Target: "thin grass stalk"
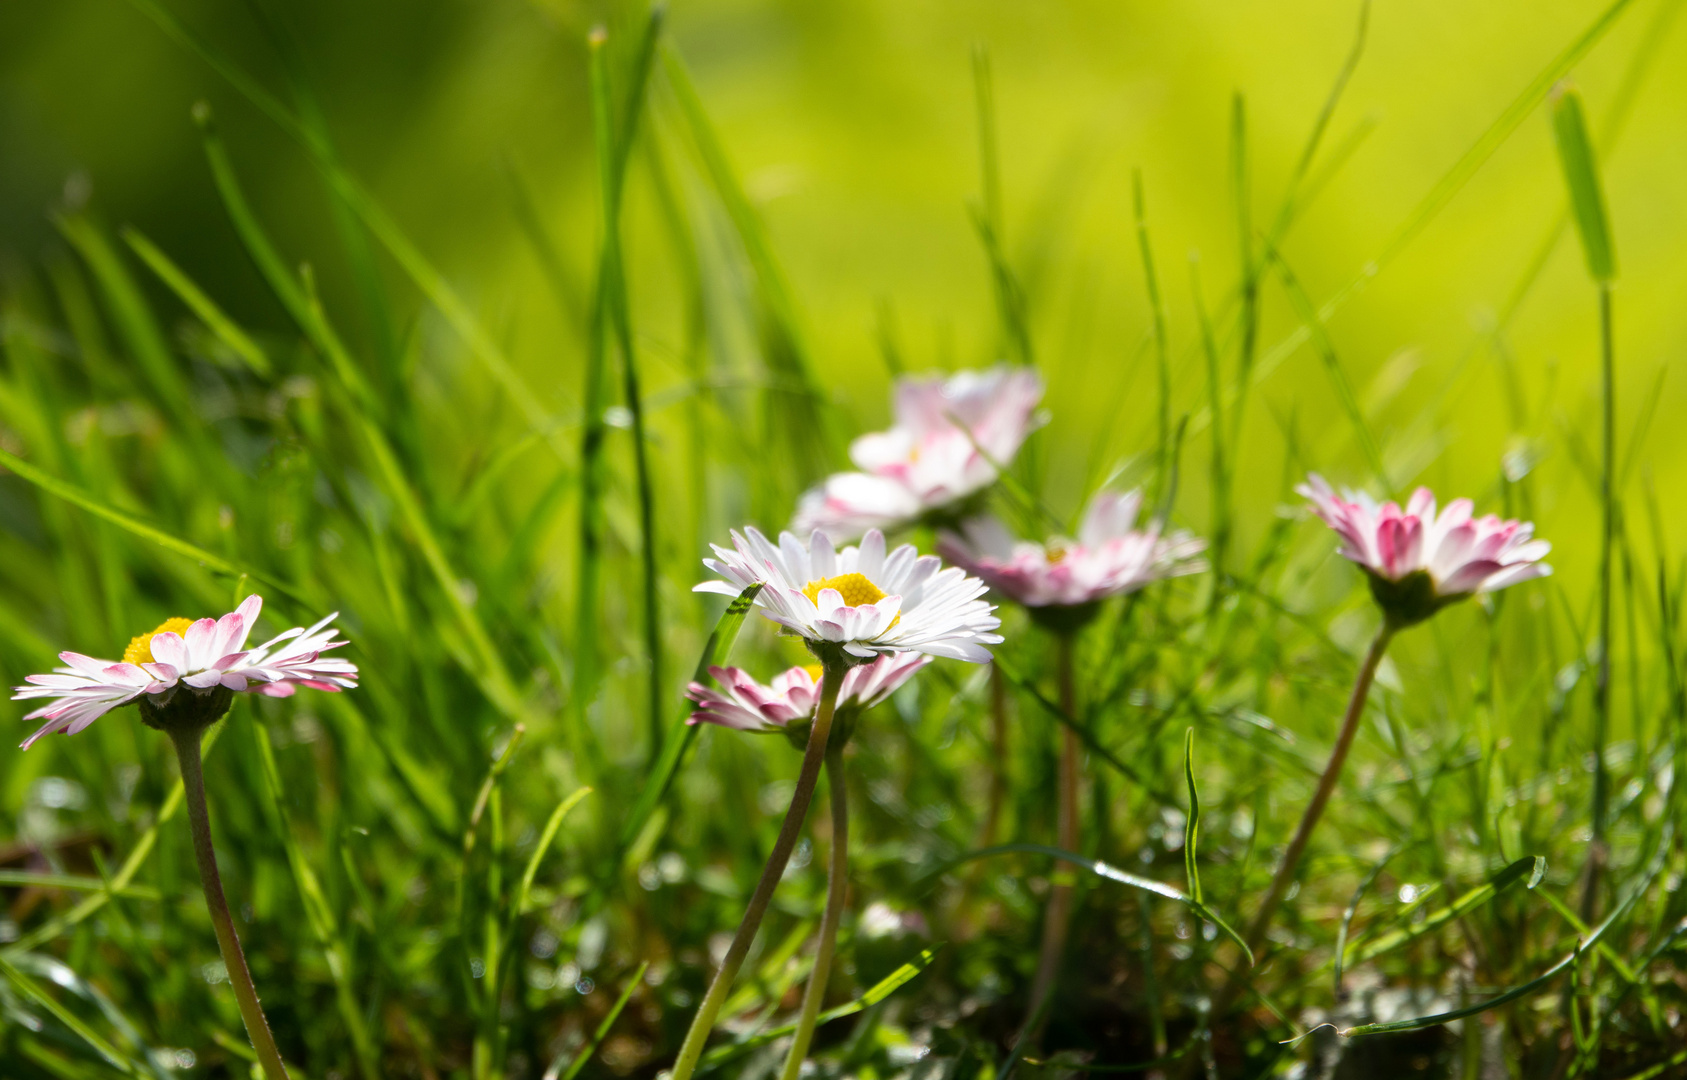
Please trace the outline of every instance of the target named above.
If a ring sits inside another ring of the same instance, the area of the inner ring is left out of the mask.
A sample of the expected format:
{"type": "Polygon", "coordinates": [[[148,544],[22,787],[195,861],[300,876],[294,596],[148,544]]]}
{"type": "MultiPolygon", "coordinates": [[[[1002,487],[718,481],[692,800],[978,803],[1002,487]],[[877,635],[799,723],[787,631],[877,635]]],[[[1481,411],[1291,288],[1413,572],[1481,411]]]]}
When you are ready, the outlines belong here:
{"type": "MultiPolygon", "coordinates": [[[[1245,935],[1248,948],[1257,954],[1264,941],[1274,915],[1296,874],[1300,860],[1335,788],[1357,732],[1375,675],[1396,628],[1386,620],[1377,633],[1359,669],[1337,740],[1313,797],[1307,807],[1267,893],[1245,935]]],[[[1240,989],[1240,971],[1239,967],[1219,997],[1212,1014],[1216,1019],[1229,1009],[1240,989]]]]}
{"type": "Polygon", "coordinates": [[[1615,513],[1614,343],[1611,282],[1607,279],[1599,283],[1601,354],[1602,410],[1601,537],[1599,575],[1599,657],[1594,694],[1594,787],[1592,801],[1591,843],[1581,908],[1581,919],[1591,923],[1597,911],[1597,890],[1607,855],[1605,844],[1609,790],[1609,777],[1605,759],[1610,713],[1610,656],[1612,561],[1615,513]]]}
{"type": "Polygon", "coordinates": [[[644,417],[621,240],[621,209],[627,161],[659,22],[653,21],[640,57],[622,130],[616,130],[602,28],[593,31],[591,49],[591,94],[598,155],[604,232],[600,277],[600,298],[622,359],[623,391],[631,420],[640,527],[640,558],[648,699],[648,762],[659,761],[665,736],[662,641],[659,602],[660,581],[657,563],[654,501],[644,417]]]}
{"type": "MultiPolygon", "coordinates": [[[[1075,897],[1075,886],[1071,872],[1057,870],[1044,918],[1044,930],[1032,992],[1027,1022],[1031,1046],[1039,1041],[1049,1013],[1045,1005],[1053,995],[1069,931],[1075,897]]],[[[1059,847],[1067,851],[1078,852],[1080,841],[1078,793],[1079,781],[1079,739],[1070,725],[1063,726],[1057,783],[1057,830],[1059,847]]],[[[1061,708],[1067,716],[1077,716],[1075,672],[1075,632],[1057,634],[1057,665],[1061,708]]]]}
{"type": "Polygon", "coordinates": [[[825,765],[830,801],[832,838],[827,899],[822,918],[815,961],[802,1002],[793,1042],[789,1050],[780,1080],[796,1080],[807,1055],[827,986],[835,948],[837,930],[846,905],[848,888],[848,801],[842,746],[827,746],[825,765]]]}
{"type": "Polygon", "coordinates": [[[674,1065],[670,1080],[688,1080],[695,1070],[712,1029],[750,947],[795,846],[823,763],[841,683],[848,670],[847,662],[836,657],[825,660],[821,690],[821,698],[793,793],[777,838],[726,955],[693,1020],[674,1065]]]}
{"type": "Polygon", "coordinates": [[[1212,414],[1210,463],[1211,515],[1212,522],[1209,555],[1212,577],[1211,607],[1215,612],[1222,598],[1223,575],[1230,535],[1230,496],[1224,438],[1223,392],[1219,350],[1201,286],[1199,257],[1192,253],[1190,259],[1190,285],[1206,361],[1210,409],[1212,414]]]}
{"type": "Polygon", "coordinates": [[[268,1080],[288,1080],[288,1074],[263,1011],[224,896],[214,850],[203,783],[201,748],[202,727],[189,730],[173,729],[169,731],[178,759],[194,848],[204,894],[228,977],[251,1042],[268,1080]]]}
{"type": "MultiPolygon", "coordinates": [[[[574,721],[582,741],[589,724],[588,712],[598,682],[598,610],[607,519],[603,504],[607,483],[607,464],[605,460],[608,332],[605,276],[600,273],[591,307],[586,354],[580,458],[579,555],[575,603],[574,667],[571,700],[574,721]]],[[[600,26],[588,37],[594,86],[606,62],[603,51],[607,36],[600,26]]],[[[594,93],[594,113],[598,95],[594,93]]]]}
{"type": "Polygon", "coordinates": [[[1159,287],[1146,218],[1145,196],[1142,176],[1139,168],[1133,172],[1133,205],[1136,230],[1146,292],[1150,307],[1156,348],[1158,401],[1158,473],[1157,484],[1162,494],[1168,485],[1169,459],[1171,452],[1171,364],[1166,309],[1159,287]]]}

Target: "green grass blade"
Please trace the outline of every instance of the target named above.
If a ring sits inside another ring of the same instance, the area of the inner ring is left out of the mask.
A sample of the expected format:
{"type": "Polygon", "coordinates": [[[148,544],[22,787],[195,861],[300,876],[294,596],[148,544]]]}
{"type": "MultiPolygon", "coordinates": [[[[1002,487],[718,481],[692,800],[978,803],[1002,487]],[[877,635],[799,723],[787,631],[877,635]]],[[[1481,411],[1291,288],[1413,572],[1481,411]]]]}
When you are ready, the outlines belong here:
{"type": "Polygon", "coordinates": [[[933,881],[956,867],[978,859],[1013,853],[1044,855],[1074,864],[1107,879],[1182,903],[1217,927],[1241,947],[1251,966],[1255,960],[1244,939],[1208,906],[1187,893],[1163,882],[1133,874],[1098,860],[1050,846],[1026,843],[1012,843],[971,851],[946,863],[925,876],[925,881],[933,881]]]}
{"type": "MultiPolygon", "coordinates": [[[[663,755],[647,772],[644,789],[628,814],[620,834],[616,856],[617,864],[638,837],[653,812],[669,789],[698,733],[698,727],[682,720],[679,735],[668,740],[663,755]]],[[[705,645],[694,673],[694,680],[702,682],[713,682],[708,669],[725,661],[762,586],[757,582],[743,590],[728,606],[718,620],[705,645]]],[[[687,701],[685,711],[689,717],[690,705],[687,701]]]]}
{"type": "Polygon", "coordinates": [[[1637,901],[1647,893],[1661,870],[1674,834],[1673,824],[1666,821],[1651,859],[1626,898],[1589,934],[1582,936],[1574,949],[1534,979],[1478,1004],[1452,1011],[1394,1022],[1369,1024],[1341,1031],[1344,1037],[1394,1033],[1436,1026],[1482,1013],[1529,996],[1551,984],[1578,962],[1584,953],[1596,946],[1615,923],[1627,914],[1637,901]]]}
{"type": "Polygon", "coordinates": [[[27,888],[60,889],[88,892],[104,892],[109,890],[124,898],[157,902],[162,896],[157,889],[144,886],[128,886],[111,891],[108,882],[103,879],[89,876],[6,869],[0,869],[0,886],[11,886],[27,888]]]}
{"type": "MultiPolygon", "coordinates": [[[[629,980],[625,988],[593,1033],[591,1037],[580,1050],[566,1072],[562,1073],[561,1080],[573,1080],[589,1061],[607,1035],[641,983],[651,962],[647,960],[642,963],[629,980]]],[[[546,1080],[555,1080],[554,1072],[547,1069],[546,1080]]]]}
{"type": "Polygon", "coordinates": [[[1170,453],[1171,429],[1171,363],[1167,313],[1157,277],[1146,216],[1145,195],[1141,170],[1136,168],[1133,172],[1133,202],[1135,226],[1147,297],[1151,314],[1156,351],[1158,380],[1158,451],[1160,462],[1160,486],[1166,485],[1167,458],[1170,453]]]}
{"type": "Polygon", "coordinates": [[[84,1041],[124,1075],[141,1076],[144,1068],[120,1052],[73,1013],[68,1010],[13,964],[4,953],[0,953],[0,972],[27,998],[45,1010],[84,1041]]]}
{"type": "Polygon", "coordinates": [[[1184,840],[1184,854],[1186,877],[1190,899],[1197,905],[1203,902],[1196,850],[1200,818],[1200,803],[1193,771],[1193,755],[1194,727],[1186,729],[1184,753],[1184,771],[1189,797],[1189,808],[1185,819],[1184,840]]]}
{"type": "MultiPolygon", "coordinates": [[[[345,202],[443,316],[512,399],[532,428],[547,428],[549,420],[535,395],[501,348],[468,306],[382,207],[338,163],[331,147],[324,145],[296,115],[236,63],[153,0],[130,0],[131,4],[155,22],[166,34],[194,53],[309,150],[312,161],[323,172],[336,195],[345,202]]],[[[566,452],[559,441],[551,441],[559,454],[566,452]]]]}
{"type": "Polygon", "coordinates": [[[1484,884],[1463,894],[1449,904],[1429,914],[1410,926],[1384,935],[1361,947],[1356,943],[1348,949],[1356,954],[1346,958],[1344,966],[1367,962],[1404,946],[1491,901],[1519,882],[1526,882],[1526,887],[1532,889],[1538,885],[1546,870],[1546,860],[1538,855],[1517,859],[1484,884]]]}
{"type": "Polygon", "coordinates": [[[300,593],[266,574],[240,567],[170,533],[140,521],[121,511],[109,507],[81,489],[46,473],[0,447],[0,465],[40,489],[157,546],[193,561],[213,572],[233,578],[247,577],[296,600],[304,601],[300,593]]]}
{"type": "Polygon", "coordinates": [[[630,147],[635,136],[637,119],[643,110],[649,73],[661,25],[661,8],[652,10],[636,59],[623,122],[616,126],[603,33],[595,30],[590,43],[591,96],[598,161],[604,232],[599,291],[621,355],[624,396],[631,420],[640,527],[640,560],[646,655],[648,756],[652,762],[660,758],[665,735],[663,721],[664,669],[655,504],[645,420],[627,286],[624,249],[621,238],[621,207],[630,147]]]}
{"type": "Polygon", "coordinates": [[[366,1080],[377,1080],[381,1074],[379,1053],[366,1024],[350,983],[349,955],[331,906],[314,871],[306,858],[296,832],[288,818],[282,794],[283,786],[267,729],[255,721],[250,727],[256,744],[267,796],[266,812],[283,845],[296,887],[302,900],[307,923],[325,955],[341,1016],[353,1045],[361,1071],[366,1080]]]}
{"type": "Polygon", "coordinates": [[[514,912],[519,915],[527,912],[531,889],[543,859],[548,852],[566,816],[582,800],[594,790],[588,786],[582,786],[560,802],[551,815],[524,870],[518,890],[514,912]]]}
{"type": "MultiPolygon", "coordinates": [[[[1359,273],[1317,308],[1319,320],[1324,323],[1397,257],[1422,231],[1548,95],[1551,89],[1611,30],[1633,0],[1615,0],[1537,73],[1535,76],[1431,188],[1385,242],[1377,257],[1366,263],[1359,273]]],[[[1303,319],[1302,324],[1261,357],[1246,385],[1262,382],[1313,336],[1312,327],[1303,319]]],[[[1211,422],[1203,414],[1201,422],[1211,422]]]]}
{"type": "Polygon", "coordinates": [[[1297,315],[1310,333],[1342,407],[1374,475],[1386,495],[1392,490],[1380,447],[1366,420],[1356,395],[1342,367],[1321,315],[1279,252],[1272,251],[1267,254],[1278,267],[1280,277],[1297,315]]]}
{"type": "Polygon", "coordinates": [[[758,295],[763,310],[764,358],[780,387],[781,415],[789,414],[783,427],[807,479],[823,467],[831,452],[832,440],[825,404],[827,400],[814,376],[812,356],[788,279],[775,255],[765,227],[736,174],[681,57],[669,42],[661,46],[664,72],[683,121],[718,197],[723,203],[754,273],[758,295]]]}
{"type": "MultiPolygon", "coordinates": [[[[817,1026],[856,1014],[887,999],[930,967],[944,947],[941,942],[926,949],[855,999],[821,1013],[816,1020],[817,1026]]],[[[714,1070],[728,1064],[752,1050],[768,1044],[796,1031],[796,1024],[792,1023],[758,1033],[738,1042],[717,1047],[705,1054],[699,1065],[699,1072],[714,1070]]]]}
{"type": "Polygon", "coordinates": [[[269,358],[258,344],[213,301],[193,280],[147,237],[132,227],[126,225],[119,234],[136,254],[206,325],[228,348],[259,376],[268,378],[273,371],[269,358]]]}
{"type": "Polygon", "coordinates": [[[104,231],[82,214],[66,214],[55,218],[60,232],[86,262],[126,345],[167,410],[190,432],[200,427],[187,383],[143,292],[104,231]]]}
{"type": "Polygon", "coordinates": [[[1553,92],[1552,117],[1556,145],[1568,192],[1572,216],[1577,228],[1589,274],[1598,283],[1608,283],[1616,277],[1616,258],[1596,156],[1587,127],[1579,93],[1574,87],[1561,86],[1553,92]]]}

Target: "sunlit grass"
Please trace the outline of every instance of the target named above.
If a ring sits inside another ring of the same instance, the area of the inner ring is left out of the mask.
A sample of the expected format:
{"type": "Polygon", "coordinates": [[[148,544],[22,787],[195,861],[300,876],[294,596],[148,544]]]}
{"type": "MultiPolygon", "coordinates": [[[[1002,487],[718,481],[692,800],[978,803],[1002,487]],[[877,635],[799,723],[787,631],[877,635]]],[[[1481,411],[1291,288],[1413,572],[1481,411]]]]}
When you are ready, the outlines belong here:
{"type": "MultiPolygon", "coordinates": [[[[1062,694],[1058,640],[1007,605],[994,672],[942,660],[868,717],[850,745],[851,890],[812,1058],[824,1076],[1070,1075],[1075,1063],[1224,1076],[1314,1075],[1341,1054],[1370,1075],[1642,1076],[1679,1068],[1683,851],[1676,779],[1687,766],[1687,688],[1680,669],[1682,572],[1669,497],[1681,484],[1665,442],[1674,399],[1622,390],[1608,440],[1596,411],[1668,347],[1621,333],[1598,386],[1600,310],[1627,312],[1590,233],[1588,171],[1611,157],[1677,5],[1620,2],[1581,13],[1482,114],[1458,116],[1461,141],[1352,243],[1329,229],[1365,145],[1390,136],[1349,101],[1393,13],[1347,12],[1298,137],[1280,146],[1247,93],[1228,99],[1223,122],[1184,133],[1217,167],[1204,190],[1171,183],[1149,161],[1117,192],[1117,243],[1072,254],[1073,221],[1012,198],[1025,107],[993,50],[956,41],[942,92],[966,102],[970,184],[971,278],[883,289],[853,326],[842,295],[809,288],[830,254],[745,174],[685,35],[629,8],[577,46],[591,183],[567,188],[568,213],[520,147],[504,163],[511,236],[537,270],[545,317],[522,320],[451,271],[358,172],[309,90],[311,44],[270,26],[283,74],[270,79],[159,0],[132,0],[142,20],[233,89],[232,106],[180,115],[227,265],[175,251],[148,222],[116,223],[74,186],[50,217],[61,242],[14,265],[0,294],[0,664],[14,683],[65,648],[108,657],[144,628],[262,591],[283,626],[338,608],[364,685],[346,694],[240,701],[206,746],[206,781],[224,877],[263,1003],[295,1076],[652,1076],[671,1065],[772,846],[797,765],[787,741],[685,726],[684,678],[728,659],[763,676],[808,658],[740,606],[690,595],[707,544],[748,521],[775,532],[856,435],[883,425],[882,387],[899,371],[1033,363],[1050,383],[1049,416],[990,499],[1028,537],[1070,530],[1095,489],[1142,485],[1173,522],[1206,536],[1213,571],[1108,602],[1071,646],[1075,688],[1062,694]],[[1250,967],[1239,946],[1317,782],[1377,615],[1366,588],[1292,490],[1312,468],[1396,497],[1424,478],[1495,513],[1538,520],[1560,574],[1452,608],[1391,642],[1334,798],[1250,967]],[[1463,251],[1459,199],[1522,138],[1546,137],[1553,86],[1595,59],[1608,77],[1563,157],[1538,159],[1542,212],[1491,267],[1505,305],[1472,333],[1451,308],[1463,354],[1421,362],[1355,327],[1398,271],[1463,251]],[[246,128],[273,124],[320,179],[312,244],[276,223],[246,128]],[[1076,915],[1040,1042],[1024,1028],[1050,886],[1075,885],[1076,915]],[[1055,847],[1058,746],[1069,731],[1083,750],[1078,852],[1055,847]],[[1541,321],[1582,325],[1557,375],[1517,343],[1541,321]],[[1598,287],[1542,285],[1549,259],[1570,260],[1564,191],[1598,287]],[[953,294],[966,318],[928,326],[930,297],[953,294]],[[1599,586],[1599,508],[1610,516],[1608,572],[1599,586]],[[254,310],[235,272],[262,283],[268,317],[254,310]]],[[[253,1061],[196,884],[173,753],[128,710],[4,760],[0,1073],[25,1077],[244,1075],[253,1061]]],[[[830,817],[813,811],[698,1074],[763,1077],[781,1069],[825,900],[830,817]]],[[[882,282],[954,269],[910,249],[882,282]]],[[[1606,173],[1614,236],[1640,228],[1606,173]]]]}

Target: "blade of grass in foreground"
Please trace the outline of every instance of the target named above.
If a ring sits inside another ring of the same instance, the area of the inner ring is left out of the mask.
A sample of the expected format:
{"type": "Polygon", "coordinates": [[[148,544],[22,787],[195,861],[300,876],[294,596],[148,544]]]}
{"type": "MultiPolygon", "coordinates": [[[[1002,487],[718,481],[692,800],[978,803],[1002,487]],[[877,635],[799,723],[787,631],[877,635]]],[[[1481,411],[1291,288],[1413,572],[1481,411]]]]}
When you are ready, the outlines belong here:
{"type": "Polygon", "coordinates": [[[1596,946],[1608,931],[1648,891],[1662,869],[1674,835],[1673,823],[1666,821],[1650,863],[1625,899],[1590,933],[1581,937],[1574,949],[1532,980],[1478,1004],[1452,1011],[1388,1023],[1373,1023],[1339,1031],[1343,1038],[1400,1032],[1435,1026],[1482,1013],[1528,996],[1548,986],[1579,961],[1583,954],[1596,946]]]}
{"type": "Polygon", "coordinates": [[[282,795],[283,787],[268,731],[261,722],[253,722],[250,727],[256,744],[267,796],[265,810],[284,847],[293,878],[302,900],[307,923],[324,955],[336,992],[336,1000],[356,1055],[361,1073],[368,1080],[377,1080],[381,1076],[380,1053],[368,1028],[350,982],[351,951],[341,933],[330,904],[315,873],[306,858],[296,832],[288,818],[282,795]]]}
{"type": "Polygon", "coordinates": [[[790,414],[783,427],[791,442],[805,482],[821,469],[832,451],[832,437],[825,408],[826,399],[814,377],[811,351],[802,328],[788,278],[774,253],[764,225],[734,171],[685,65],[670,42],[661,46],[665,74],[683,121],[718,197],[723,203],[753,271],[763,317],[764,359],[780,387],[781,415],[790,414]]]}
{"type": "MultiPolygon", "coordinates": [[[[1537,73],[1491,124],[1432,187],[1385,242],[1377,257],[1366,263],[1356,275],[1317,308],[1318,319],[1326,324],[1351,298],[1382,272],[1421,232],[1547,96],[1550,91],[1612,28],[1634,0],[1615,0],[1537,73]]],[[[1304,322],[1261,357],[1250,373],[1227,393],[1227,401],[1235,402],[1250,386],[1261,383],[1313,336],[1310,326],[1304,322]]],[[[1197,431],[1212,420],[1211,414],[1204,409],[1194,417],[1197,431]]]]}
{"type": "MultiPolygon", "coordinates": [[[[929,968],[944,945],[939,943],[921,952],[857,998],[819,1014],[816,1024],[823,1024],[858,1013],[884,1000],[929,968]]],[[[750,1036],[742,1041],[718,1047],[703,1056],[698,1067],[699,1074],[725,1066],[750,1051],[765,1045],[794,1032],[796,1025],[792,1023],[750,1036]]]]}
{"type": "MultiPolygon", "coordinates": [[[[653,485],[626,276],[625,255],[621,239],[621,204],[631,147],[644,106],[648,78],[661,29],[662,8],[653,8],[636,55],[622,123],[615,123],[603,29],[594,30],[589,41],[591,94],[604,229],[598,294],[614,334],[622,362],[624,398],[630,414],[639,509],[642,592],[646,655],[648,759],[658,760],[663,748],[664,663],[659,603],[660,583],[653,485]]],[[[600,317],[594,344],[600,350],[604,349],[600,317]]],[[[594,607],[582,615],[596,623],[595,597],[591,597],[594,607]]]]}
{"type": "MultiPolygon", "coordinates": [[[[642,963],[629,980],[621,995],[607,1013],[590,1038],[581,1048],[566,1072],[561,1073],[561,1080],[573,1080],[589,1061],[608,1034],[641,983],[651,963],[647,960],[642,963]]],[[[544,1080],[557,1080],[559,1067],[562,1060],[559,1056],[556,1063],[546,1071],[544,1080]]]]}
{"type": "Polygon", "coordinates": [[[137,1076],[143,1075],[143,1068],[137,1063],[121,1053],[77,1016],[61,1004],[25,974],[17,969],[4,953],[0,953],[0,972],[27,998],[42,1008],[101,1055],[115,1068],[124,1075],[137,1076]]]}
{"type": "Polygon", "coordinates": [[[148,238],[133,227],[125,226],[121,231],[122,238],[147,265],[206,325],[226,346],[259,376],[268,378],[273,372],[269,359],[260,346],[211,299],[194,281],[148,238]]]}
{"type": "Polygon", "coordinates": [[[1595,153],[1586,127],[1579,95],[1573,88],[1559,87],[1554,91],[1553,122],[1556,145],[1589,276],[1597,288],[1601,347],[1601,464],[1599,494],[1601,509],[1598,609],[1598,663],[1594,692],[1594,728],[1593,741],[1594,779],[1591,810],[1591,834],[1581,906],[1581,919],[1591,921],[1597,909],[1599,880],[1607,858],[1606,837],[1610,781],[1605,756],[1610,719],[1611,633],[1613,546],[1617,513],[1612,286],[1616,273],[1616,260],[1595,153]]]}
{"type": "MultiPolygon", "coordinates": [[[[645,786],[625,821],[617,845],[614,861],[617,865],[637,838],[659,803],[668,791],[699,731],[699,727],[682,719],[679,735],[668,740],[662,757],[647,770],[645,786]]],[[[694,680],[701,682],[713,682],[708,668],[721,664],[726,658],[762,586],[757,582],[743,590],[722,613],[705,645],[694,673],[694,680]]],[[[688,701],[685,710],[688,716],[690,709],[688,701]]]]}
{"type": "Polygon", "coordinates": [[[117,526],[137,537],[196,562],[207,569],[232,578],[248,577],[297,601],[305,602],[300,593],[268,575],[242,568],[163,530],[140,521],[119,510],[106,506],[79,488],[44,472],[0,447],[0,466],[46,492],[117,526]]]}
{"type": "MultiPolygon", "coordinates": [[[[469,306],[378,203],[340,165],[331,147],[324,144],[304,122],[232,59],[153,0],[130,0],[131,4],[158,25],[170,37],[194,53],[305,148],[339,197],[353,210],[415,284],[425,294],[510,397],[532,428],[543,429],[550,423],[535,394],[469,306]]],[[[566,447],[554,437],[548,441],[559,454],[566,454],[566,447]]]]}
{"type": "Polygon", "coordinates": [[[1189,894],[1166,883],[1132,874],[1104,862],[1050,846],[1025,843],[1013,843],[972,851],[946,863],[925,875],[924,880],[930,882],[959,866],[975,860],[1006,854],[1033,854],[1049,856],[1087,869],[1101,877],[1179,902],[1212,923],[1241,947],[1251,966],[1254,957],[1243,938],[1209,907],[1189,894]]]}

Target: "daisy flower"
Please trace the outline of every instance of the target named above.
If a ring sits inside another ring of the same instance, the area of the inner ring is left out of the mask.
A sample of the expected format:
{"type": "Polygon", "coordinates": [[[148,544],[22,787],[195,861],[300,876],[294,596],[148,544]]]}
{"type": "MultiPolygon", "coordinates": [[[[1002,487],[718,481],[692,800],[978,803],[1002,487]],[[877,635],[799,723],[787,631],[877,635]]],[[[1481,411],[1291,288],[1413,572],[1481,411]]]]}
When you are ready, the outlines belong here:
{"type": "Polygon", "coordinates": [[[944,511],[991,484],[997,478],[997,466],[1009,464],[1036,425],[1035,412],[1044,390],[1041,378],[1033,369],[1001,365],[987,371],[899,379],[894,396],[894,424],[891,430],[863,435],[851,444],[850,457],[860,471],[835,474],[802,496],[791,528],[801,536],[818,529],[837,540],[854,539],[873,527],[892,531],[931,513],[944,511]]]}
{"type": "Polygon", "coordinates": [[[825,533],[815,530],[807,546],[789,532],[782,533],[777,547],[753,527],[732,534],[733,548],[713,547],[716,557],[703,562],[723,579],[701,583],[693,590],[735,596],[753,583],[765,583],[754,601],[766,617],[805,641],[820,658],[839,652],[858,663],[885,653],[912,652],[984,663],[991,658],[985,646],[1001,642],[993,605],[980,598],[986,590],[984,583],[957,568],[944,568],[937,556],[920,556],[911,545],[902,545],[887,555],[883,533],[869,529],[859,546],[836,551],[825,533]]]}
{"type": "MultiPolygon", "coordinates": [[[[796,666],[774,677],[768,685],[761,684],[740,668],[713,666],[708,670],[722,690],[692,681],[686,694],[698,707],[688,721],[693,724],[706,722],[738,730],[758,732],[784,731],[791,722],[812,720],[820,699],[820,665],[796,666]]],[[[934,658],[917,652],[884,655],[866,664],[852,667],[841,684],[836,709],[840,712],[862,713],[881,703],[934,658]]]]}
{"type": "Polygon", "coordinates": [[[1126,493],[1102,492],[1092,500],[1075,539],[1055,538],[1045,544],[1017,541],[995,517],[984,516],[966,520],[959,533],[946,531],[939,534],[938,549],[946,559],[977,575],[998,592],[1031,609],[1082,608],[1110,596],[1133,592],[1163,578],[1199,572],[1206,566],[1197,558],[1205,543],[1182,530],[1163,537],[1157,525],[1139,530],[1134,527],[1144,499],[1139,489],[1126,493]]]}
{"type": "Polygon", "coordinates": [[[41,736],[58,731],[76,735],[110,710],[141,699],[148,723],[168,718],[168,711],[192,709],[203,718],[203,708],[221,709],[205,723],[226,712],[228,693],[251,691],[278,697],[290,696],[301,686],[327,691],[355,688],[358,671],[352,662],[322,654],[346,644],[329,625],[337,613],[308,628],[292,628],[253,650],[245,643],[262,607],[262,597],[253,595],[220,619],[171,618],[152,631],[132,639],[119,662],[95,659],[72,651],[59,654],[65,665],[52,673],[26,676],[26,686],[14,687],[14,700],[51,699],[23,719],[47,722],[20,745],[27,750],[41,736]],[[217,691],[223,691],[220,707],[216,704],[217,691]]]}
{"type": "Polygon", "coordinates": [[[1397,626],[1410,626],[1450,603],[1550,574],[1552,568],[1541,560],[1551,551],[1549,542],[1533,538],[1533,524],[1489,515],[1475,518],[1471,499],[1456,499],[1438,514],[1435,496],[1426,486],[1416,489],[1403,511],[1394,501],[1380,504],[1364,492],[1345,491],[1340,495],[1316,472],[1295,490],[1312,502],[1315,512],[1343,539],[1340,554],[1359,565],[1367,575],[1374,597],[1397,626]]]}

